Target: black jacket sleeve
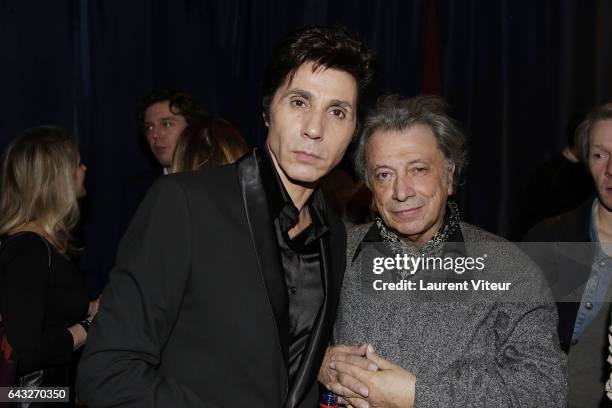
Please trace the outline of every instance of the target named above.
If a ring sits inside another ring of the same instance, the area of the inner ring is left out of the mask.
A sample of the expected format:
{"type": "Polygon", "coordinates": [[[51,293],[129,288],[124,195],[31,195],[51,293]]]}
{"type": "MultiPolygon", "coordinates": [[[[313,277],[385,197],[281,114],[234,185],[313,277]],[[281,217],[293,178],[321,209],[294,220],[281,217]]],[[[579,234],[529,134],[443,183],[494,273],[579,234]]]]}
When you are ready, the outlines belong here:
{"type": "Polygon", "coordinates": [[[126,407],[195,407],[210,406],[199,398],[194,390],[165,376],[157,370],[164,345],[167,341],[178,315],[183,296],[189,276],[192,246],[190,232],[191,210],[182,187],[169,175],[158,181],[148,194],[131,223],[120,245],[115,266],[110,274],[110,281],[103,294],[100,309],[93,324],[80,364],[77,385],[78,396],[91,407],[121,406],[126,407]]]}

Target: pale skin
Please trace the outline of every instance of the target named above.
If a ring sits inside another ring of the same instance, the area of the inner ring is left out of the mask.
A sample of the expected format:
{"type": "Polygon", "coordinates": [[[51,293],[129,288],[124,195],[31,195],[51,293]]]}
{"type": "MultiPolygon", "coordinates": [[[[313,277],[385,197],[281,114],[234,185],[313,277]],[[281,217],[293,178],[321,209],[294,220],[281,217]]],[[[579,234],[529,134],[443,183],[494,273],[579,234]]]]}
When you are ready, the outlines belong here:
{"type": "Polygon", "coordinates": [[[429,126],[419,124],[400,131],[378,131],[373,134],[368,142],[366,153],[369,183],[372,189],[374,202],[386,225],[393,230],[407,243],[420,246],[429,241],[442,225],[447,197],[453,193],[452,181],[453,165],[449,166],[437,144],[435,136],[429,126]]]}
{"type": "Polygon", "coordinates": [[[612,120],[597,122],[592,128],[590,134],[589,159],[589,168],[593,178],[598,194],[598,200],[595,209],[595,221],[600,241],[608,244],[601,247],[608,255],[612,255],[611,245],[612,241],[612,120]]]}
{"type": "Polygon", "coordinates": [[[372,345],[364,344],[358,347],[345,345],[340,345],[328,347],[319,375],[319,381],[332,391],[341,397],[341,402],[357,408],[379,407],[394,408],[410,408],[414,406],[416,377],[410,372],[378,355],[372,345]]]}
{"type": "Polygon", "coordinates": [[[187,122],[184,117],[171,111],[169,101],[162,101],[153,104],[146,109],[144,116],[144,125],[145,135],[151,151],[157,160],[164,168],[169,169],[172,163],[172,156],[176,145],[181,133],[187,126],[187,122]]]}
{"type": "MultiPolygon", "coordinates": [[[[376,207],[387,226],[408,244],[419,248],[432,238],[442,225],[448,196],[453,193],[452,179],[454,168],[445,158],[431,129],[425,125],[415,125],[400,131],[375,131],[366,145],[367,175],[376,207]]],[[[360,346],[337,345],[329,347],[319,373],[319,381],[329,389],[342,397],[344,401],[357,408],[382,407],[413,407],[416,389],[416,375],[376,354],[372,345],[365,344],[360,346]]]]}
{"type": "Polygon", "coordinates": [[[284,186],[300,214],[298,223],[288,232],[291,239],[311,223],[303,209],[319,180],[340,162],[356,128],[357,85],[355,79],[349,74],[343,71],[321,67],[314,71],[312,63],[307,62],[298,68],[290,83],[287,79],[274,94],[271,102],[269,120],[265,123],[268,127],[267,145],[274,165],[284,186]]]}

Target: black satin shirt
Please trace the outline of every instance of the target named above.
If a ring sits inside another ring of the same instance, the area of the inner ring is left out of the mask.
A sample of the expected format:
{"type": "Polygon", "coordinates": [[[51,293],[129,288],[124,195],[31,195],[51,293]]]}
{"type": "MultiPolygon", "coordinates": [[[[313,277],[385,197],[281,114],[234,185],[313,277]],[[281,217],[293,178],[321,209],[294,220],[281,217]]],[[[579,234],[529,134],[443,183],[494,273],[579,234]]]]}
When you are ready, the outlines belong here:
{"type": "Polygon", "coordinates": [[[261,172],[270,176],[274,175],[277,183],[267,183],[278,188],[267,189],[266,194],[274,220],[275,229],[279,246],[282,264],[289,302],[289,384],[293,384],[300,364],[302,355],[310,335],[311,331],[324,299],[323,291],[319,241],[329,230],[325,214],[325,205],[323,195],[319,188],[316,189],[307,203],[312,223],[291,240],[288,235],[288,230],[298,223],[299,213],[276,172],[269,156],[265,154],[262,158],[262,166],[268,167],[267,172],[261,172]],[[268,166],[272,167],[271,173],[268,166]]]}

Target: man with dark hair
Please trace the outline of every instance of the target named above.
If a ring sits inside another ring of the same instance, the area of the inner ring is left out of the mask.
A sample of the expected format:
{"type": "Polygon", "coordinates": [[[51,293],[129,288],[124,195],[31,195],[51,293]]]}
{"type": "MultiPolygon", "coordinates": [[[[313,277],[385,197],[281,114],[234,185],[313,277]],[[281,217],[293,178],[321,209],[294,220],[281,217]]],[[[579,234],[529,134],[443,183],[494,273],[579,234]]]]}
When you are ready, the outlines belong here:
{"type": "Polygon", "coordinates": [[[138,117],[139,123],[141,125],[148,144],[153,154],[166,173],[171,165],[174,148],[183,129],[189,124],[193,124],[206,118],[206,113],[190,95],[169,89],[157,89],[142,99],[138,117]]]}
{"type": "Polygon", "coordinates": [[[357,127],[357,107],[372,83],[373,53],[341,28],[313,27],[294,32],[275,50],[264,86],[265,123],[269,129],[265,149],[247,154],[234,165],[212,168],[201,172],[172,174],[159,180],[145,198],[124,238],[81,362],[78,381],[79,396],[90,406],[171,407],[245,406],[254,407],[311,407],[317,404],[318,390],[316,375],[330,337],[344,270],[345,232],[342,223],[324,201],[317,182],[340,161],[357,127]]]}
{"type": "MultiPolygon", "coordinates": [[[[336,26],[333,30],[319,25],[303,32],[297,32],[286,37],[276,48],[275,54],[266,71],[262,88],[264,119],[270,114],[270,107],[274,94],[284,81],[293,79],[299,67],[308,62],[312,63],[313,70],[320,66],[345,71],[358,80],[357,84],[358,98],[363,99],[369,97],[371,92],[375,73],[375,63],[369,51],[360,58],[355,58],[359,53],[364,51],[361,43],[354,39],[347,40],[351,35],[344,27],[336,26]]],[[[361,113],[365,104],[358,104],[357,109],[361,113]]]]}
{"type": "Polygon", "coordinates": [[[94,244],[98,251],[97,258],[91,268],[91,275],[95,277],[95,287],[96,295],[102,291],[108,279],[108,273],[114,261],[117,248],[119,242],[142,200],[157,178],[168,173],[171,165],[174,149],[182,132],[187,126],[206,120],[207,116],[204,110],[191,95],[176,90],[159,88],[152,91],[140,100],[137,115],[138,128],[144,136],[156,163],[134,174],[128,175],[123,182],[121,194],[118,200],[122,204],[114,225],[109,225],[106,232],[110,238],[94,244]]]}
{"type": "Polygon", "coordinates": [[[103,233],[92,236],[88,241],[88,247],[81,259],[81,266],[87,273],[93,297],[98,297],[108,280],[108,274],[113,264],[119,242],[138,207],[156,179],[167,173],[172,162],[173,152],[180,135],[186,126],[206,119],[206,113],[191,95],[173,90],[160,88],[154,90],[140,100],[136,117],[139,133],[142,132],[156,162],[131,174],[126,174],[119,189],[119,196],[115,197],[120,210],[111,214],[115,222],[106,226],[103,233]]]}
{"type": "Polygon", "coordinates": [[[141,99],[137,116],[138,124],[144,135],[148,145],[159,166],[155,166],[128,178],[125,182],[123,194],[123,212],[118,223],[119,238],[124,232],[130,220],[149,189],[156,179],[163,174],[168,174],[172,161],[174,149],[181,133],[187,126],[206,120],[207,116],[204,110],[191,95],[170,89],[158,88],[141,99]]]}

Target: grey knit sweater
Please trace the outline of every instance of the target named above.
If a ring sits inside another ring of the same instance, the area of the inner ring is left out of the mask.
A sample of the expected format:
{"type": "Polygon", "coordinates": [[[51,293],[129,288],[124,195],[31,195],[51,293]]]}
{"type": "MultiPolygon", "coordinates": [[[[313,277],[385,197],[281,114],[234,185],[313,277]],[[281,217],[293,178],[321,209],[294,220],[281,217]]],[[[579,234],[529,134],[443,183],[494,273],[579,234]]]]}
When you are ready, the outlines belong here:
{"type": "Polygon", "coordinates": [[[478,298],[449,302],[425,302],[419,300],[420,292],[406,292],[389,296],[369,293],[362,288],[363,282],[361,252],[353,259],[355,252],[372,224],[356,226],[348,232],[347,265],[334,332],[334,343],[339,344],[359,344],[366,342],[373,344],[379,354],[416,375],[416,407],[564,407],[567,389],[566,380],[567,360],[558,343],[556,307],[540,273],[518,249],[501,238],[465,223],[461,223],[461,230],[465,243],[489,243],[488,267],[512,285],[503,295],[499,291],[479,292],[478,298]],[[515,301],[521,296],[507,296],[537,291],[538,296],[530,296],[527,302],[515,301]]]}

